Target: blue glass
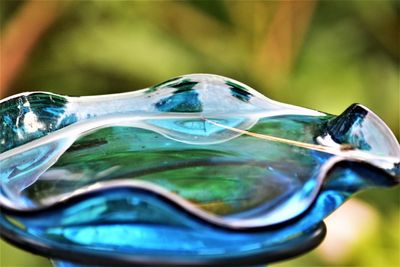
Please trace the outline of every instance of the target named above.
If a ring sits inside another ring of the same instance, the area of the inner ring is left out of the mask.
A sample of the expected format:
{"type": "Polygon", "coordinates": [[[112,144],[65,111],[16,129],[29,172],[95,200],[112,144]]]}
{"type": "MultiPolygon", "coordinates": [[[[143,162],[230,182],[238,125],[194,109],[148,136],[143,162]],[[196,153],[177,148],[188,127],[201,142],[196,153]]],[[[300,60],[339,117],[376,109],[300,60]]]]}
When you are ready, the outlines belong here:
{"type": "Polygon", "coordinates": [[[390,187],[398,184],[400,173],[400,145],[390,130],[373,112],[356,103],[337,116],[281,103],[269,99],[247,86],[231,79],[215,75],[195,74],[172,79],[150,88],[130,93],[89,97],[67,97],[41,92],[13,96],[0,102],[1,126],[0,134],[1,234],[4,239],[27,250],[53,258],[57,266],[131,266],[145,264],[156,266],[187,265],[203,266],[241,264],[246,266],[267,263],[292,257],[311,250],[321,242],[325,233],[324,219],[354,193],[369,187],[390,187]]]}

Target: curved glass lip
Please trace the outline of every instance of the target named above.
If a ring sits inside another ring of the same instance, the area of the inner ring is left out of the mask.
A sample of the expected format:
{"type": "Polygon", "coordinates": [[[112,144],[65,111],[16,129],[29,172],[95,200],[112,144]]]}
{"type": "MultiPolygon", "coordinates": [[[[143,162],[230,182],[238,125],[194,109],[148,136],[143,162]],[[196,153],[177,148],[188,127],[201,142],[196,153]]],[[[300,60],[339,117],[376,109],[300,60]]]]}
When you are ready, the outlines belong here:
{"type": "MultiPolygon", "coordinates": [[[[390,138],[393,140],[397,141],[397,139],[392,131],[386,123],[374,112],[365,106],[361,104],[356,104],[356,105],[361,107],[367,111],[369,115],[379,122],[379,126],[383,128],[385,132],[388,136],[390,138]]],[[[396,146],[397,156],[400,164],[400,146],[399,142],[394,142],[398,145],[396,146]]]]}
{"type": "MultiPolygon", "coordinates": [[[[263,219],[256,218],[246,219],[227,219],[222,216],[215,215],[199,208],[187,200],[153,183],[139,180],[135,181],[123,179],[99,182],[82,187],[72,192],[67,194],[56,202],[49,203],[36,207],[26,208],[16,207],[4,196],[0,194],[0,208],[12,213],[21,215],[26,214],[45,212],[60,202],[66,203],[77,198],[85,198],[86,195],[91,195],[98,192],[118,188],[127,188],[138,189],[150,192],[177,205],[188,213],[209,223],[225,228],[235,230],[245,230],[280,225],[297,218],[307,211],[307,210],[317,198],[326,179],[333,170],[342,163],[346,163],[351,162],[365,164],[377,168],[376,166],[359,160],[351,160],[338,156],[334,156],[322,165],[319,174],[316,179],[317,183],[313,190],[312,195],[309,201],[307,208],[291,218],[283,221],[279,220],[273,221],[267,217],[263,219]]],[[[393,177],[386,172],[387,176],[393,177]]],[[[395,180],[397,184],[400,180],[395,180]]]]}
{"type": "MultiPolygon", "coordinates": [[[[121,179],[110,181],[97,182],[91,185],[85,186],[68,193],[64,196],[48,203],[35,207],[20,207],[15,205],[11,200],[0,194],[0,207],[17,213],[32,212],[39,212],[44,211],[61,201],[66,203],[70,199],[80,196],[84,196],[100,190],[106,190],[118,187],[133,188],[145,190],[151,192],[171,201],[178,205],[186,211],[210,223],[226,228],[239,230],[240,229],[246,229],[266,227],[280,224],[288,220],[277,219],[272,216],[266,216],[262,218],[238,219],[227,218],[210,213],[199,208],[187,200],[153,183],[138,180],[134,181],[121,178],[121,179]]],[[[297,217],[303,213],[310,207],[317,197],[328,174],[341,162],[355,162],[368,164],[377,168],[382,169],[373,162],[366,162],[357,158],[353,159],[339,155],[334,155],[321,166],[318,176],[316,178],[316,184],[312,191],[305,209],[294,214],[289,220],[297,217]]],[[[37,146],[43,145],[43,138],[50,142],[55,139],[56,132],[37,140],[35,140],[29,143],[0,154],[0,161],[11,156],[22,152],[26,147],[30,149],[37,146]]],[[[55,158],[49,166],[50,168],[59,158],[55,158]]],[[[74,124],[65,128],[66,131],[69,127],[73,128],[74,124]]],[[[64,135],[71,137],[67,131],[64,135]]],[[[75,141],[74,137],[71,144],[75,141]]],[[[94,129],[86,132],[86,134],[94,129]]],[[[99,129],[96,126],[95,130],[99,129]]],[[[399,160],[394,158],[394,161],[399,160]]]]}
{"type": "MultiPolygon", "coordinates": [[[[233,117],[233,114],[217,114],[203,112],[199,113],[159,112],[128,112],[123,114],[105,115],[91,120],[80,121],[53,132],[45,136],[4,152],[0,154],[0,161],[29,150],[64,138],[67,142],[66,148],[50,161],[48,168],[52,166],[65,151],[76,139],[99,129],[114,126],[122,126],[137,127],[136,122],[155,119],[193,118],[200,119],[211,119],[233,117]]],[[[142,181],[131,181],[120,179],[120,180],[99,182],[81,188],[67,194],[57,201],[67,201],[77,196],[82,196],[100,190],[106,190],[110,188],[121,187],[140,188],[160,195],[174,202],[192,214],[213,224],[232,229],[247,229],[275,225],[285,222],[269,216],[267,218],[235,219],[214,215],[199,208],[185,199],[170,192],[157,185],[142,181]]],[[[376,156],[359,150],[351,151],[342,151],[338,148],[327,147],[334,150],[332,157],[322,164],[316,179],[316,185],[313,190],[306,206],[310,207],[317,197],[328,174],[341,162],[353,162],[364,163],[380,169],[387,170],[400,162],[400,158],[376,156]]],[[[253,112],[244,112],[237,114],[243,117],[254,119],[254,124],[262,117],[273,117],[283,115],[327,116],[327,114],[309,109],[282,103],[269,99],[252,88],[252,93],[275,105],[282,109],[253,112]]],[[[16,212],[42,211],[56,204],[56,201],[52,202],[36,207],[24,207],[18,206],[0,193],[0,207],[16,212]]],[[[148,89],[119,94],[87,97],[93,99],[100,97],[112,98],[114,96],[134,95],[139,94],[148,89]]],[[[371,115],[377,118],[382,127],[386,129],[390,137],[396,139],[389,127],[373,112],[366,108],[371,115]]],[[[236,133],[227,139],[206,143],[213,144],[227,141],[248,132],[239,129],[236,133]]],[[[0,100],[0,103],[17,96],[31,94],[27,92],[0,100]]],[[[171,139],[181,142],[185,141],[175,139],[159,131],[155,131],[171,139]]],[[[307,208],[291,216],[294,218],[305,212],[307,208]]],[[[140,126],[145,129],[154,130],[151,126],[146,127],[140,126]]],[[[386,171],[386,173],[396,179],[395,175],[386,171]]],[[[397,142],[399,154],[400,146],[397,142]]],[[[218,77],[227,78],[220,76],[214,75],[218,77]]]]}

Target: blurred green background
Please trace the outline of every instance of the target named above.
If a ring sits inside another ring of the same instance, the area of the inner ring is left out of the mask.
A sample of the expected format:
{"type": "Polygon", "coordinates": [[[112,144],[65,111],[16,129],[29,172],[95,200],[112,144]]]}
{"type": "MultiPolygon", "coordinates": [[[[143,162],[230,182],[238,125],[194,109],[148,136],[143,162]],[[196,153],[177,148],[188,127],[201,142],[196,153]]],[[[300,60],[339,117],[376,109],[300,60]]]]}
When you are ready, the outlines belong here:
{"type": "MultiPolygon", "coordinates": [[[[190,73],[214,73],[230,77],[245,83],[273,99],[338,115],[353,102],[361,103],[373,110],[387,123],[399,139],[400,88],[399,83],[400,37],[400,1],[326,1],[59,1],[0,1],[1,57],[0,98],[24,91],[47,91],[70,95],[106,94],[134,90],[150,86],[172,77],[190,73]]],[[[328,219],[328,236],[323,245],[305,256],[272,266],[400,266],[400,201],[399,190],[373,190],[360,194],[357,199],[346,204],[328,219]]],[[[20,251],[2,242],[0,249],[0,267],[50,267],[48,260],[20,251]]]]}

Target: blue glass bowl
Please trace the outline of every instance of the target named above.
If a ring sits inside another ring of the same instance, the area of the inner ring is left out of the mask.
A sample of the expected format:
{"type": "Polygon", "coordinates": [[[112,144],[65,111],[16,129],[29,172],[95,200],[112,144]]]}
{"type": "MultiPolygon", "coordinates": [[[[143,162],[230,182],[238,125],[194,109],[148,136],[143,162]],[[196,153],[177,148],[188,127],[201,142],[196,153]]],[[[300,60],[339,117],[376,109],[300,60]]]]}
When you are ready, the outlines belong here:
{"type": "Polygon", "coordinates": [[[57,266],[144,266],[195,266],[252,265],[268,263],[289,258],[311,250],[323,240],[325,233],[324,219],[354,193],[369,187],[390,187],[399,184],[400,168],[400,146],[390,129],[373,112],[356,103],[338,116],[280,103],[269,99],[245,85],[231,79],[215,75],[195,74],[171,79],[153,87],[130,93],[89,97],[68,97],[42,92],[24,93],[0,101],[1,126],[0,147],[1,177],[1,236],[6,240],[29,251],[52,258],[57,266]]]}

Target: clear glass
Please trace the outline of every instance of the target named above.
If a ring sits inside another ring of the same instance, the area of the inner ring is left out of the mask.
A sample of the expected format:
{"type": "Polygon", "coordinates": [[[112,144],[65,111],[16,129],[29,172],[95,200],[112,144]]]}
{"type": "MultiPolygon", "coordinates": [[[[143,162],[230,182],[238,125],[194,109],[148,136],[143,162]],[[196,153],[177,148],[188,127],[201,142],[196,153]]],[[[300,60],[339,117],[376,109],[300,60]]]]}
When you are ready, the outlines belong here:
{"type": "Polygon", "coordinates": [[[340,115],[336,116],[273,101],[245,85],[231,79],[215,75],[195,74],[172,79],[147,89],[124,94],[84,97],[67,97],[43,92],[25,93],[0,101],[2,124],[0,140],[1,182],[0,204],[5,211],[2,217],[3,237],[21,246],[22,238],[25,248],[33,250],[39,246],[46,249],[49,256],[83,264],[113,263],[190,264],[226,264],[231,261],[243,260],[243,264],[256,264],[273,261],[302,253],[314,247],[322,240],[324,232],[322,220],[355,192],[371,186],[395,186],[399,180],[400,146],[390,130],[374,113],[360,105],[352,105],[340,115]],[[77,253],[71,259],[63,253],[67,248],[77,253]]]}

